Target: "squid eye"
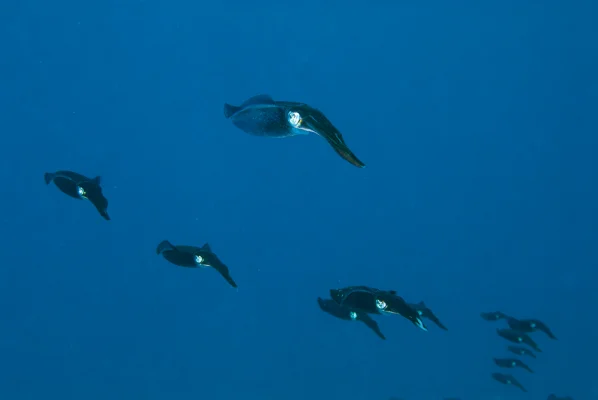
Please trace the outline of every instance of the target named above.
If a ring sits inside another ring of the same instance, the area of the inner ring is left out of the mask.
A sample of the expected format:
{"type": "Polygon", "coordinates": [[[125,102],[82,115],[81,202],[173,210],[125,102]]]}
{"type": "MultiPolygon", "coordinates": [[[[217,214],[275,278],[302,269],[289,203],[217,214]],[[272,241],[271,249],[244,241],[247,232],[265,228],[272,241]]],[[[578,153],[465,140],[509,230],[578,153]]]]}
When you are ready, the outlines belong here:
{"type": "Polygon", "coordinates": [[[86,197],[86,192],[82,187],[78,187],[78,195],[84,198],[86,197]]]}
{"type": "Polygon", "coordinates": [[[290,111],[288,114],[288,121],[293,127],[297,128],[302,125],[302,120],[301,115],[297,112],[290,111]]]}
{"type": "Polygon", "coordinates": [[[204,260],[200,255],[195,255],[195,262],[198,264],[202,264],[204,260]]]}
{"type": "Polygon", "coordinates": [[[351,312],[350,313],[350,317],[353,321],[354,320],[357,318],[357,313],[353,311],[351,312]]]}
{"type": "Polygon", "coordinates": [[[385,310],[387,307],[387,305],[385,301],[377,299],[376,302],[376,307],[381,310],[385,310]]]}

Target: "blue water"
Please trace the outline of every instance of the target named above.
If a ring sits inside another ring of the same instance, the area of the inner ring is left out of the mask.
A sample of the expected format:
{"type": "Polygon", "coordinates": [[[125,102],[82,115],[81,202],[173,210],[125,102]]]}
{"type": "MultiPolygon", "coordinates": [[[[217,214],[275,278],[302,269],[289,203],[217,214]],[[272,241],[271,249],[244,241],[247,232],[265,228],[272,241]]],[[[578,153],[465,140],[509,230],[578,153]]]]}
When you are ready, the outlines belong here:
{"type": "Polygon", "coordinates": [[[0,3],[0,149],[2,193],[0,292],[0,399],[36,399],[270,399],[383,400],[393,396],[409,399],[544,399],[551,393],[585,400],[598,398],[597,359],[598,175],[597,2],[399,2],[281,1],[233,2],[10,0],[0,3]],[[261,92],[280,100],[305,102],[322,110],[343,134],[348,145],[367,166],[361,170],[344,161],[317,135],[272,140],[244,134],[223,117],[223,102],[238,104],[261,92]],[[376,318],[388,340],[382,341],[362,324],[337,320],[318,309],[317,296],[326,297],[329,289],[353,285],[394,289],[409,302],[424,300],[450,330],[421,331],[401,317],[376,318]],[[533,334],[544,351],[528,363],[537,372],[511,371],[530,393],[492,381],[493,357],[506,356],[506,344],[494,331],[503,324],[483,321],[478,313],[497,310],[546,322],[559,339],[533,334]],[[240,289],[230,288],[215,271],[178,268],[155,254],[155,246],[163,240],[200,246],[207,241],[229,268],[240,289]],[[90,204],[73,200],[43,182],[43,173],[60,169],[101,177],[112,221],[104,221],[90,204]]]}

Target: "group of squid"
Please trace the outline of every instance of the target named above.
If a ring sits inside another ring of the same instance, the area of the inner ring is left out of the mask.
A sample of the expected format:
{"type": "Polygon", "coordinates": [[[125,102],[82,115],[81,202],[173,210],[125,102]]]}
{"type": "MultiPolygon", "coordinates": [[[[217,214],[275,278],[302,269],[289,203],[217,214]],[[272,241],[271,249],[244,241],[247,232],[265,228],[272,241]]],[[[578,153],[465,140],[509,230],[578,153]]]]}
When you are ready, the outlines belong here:
{"type": "MultiPolygon", "coordinates": [[[[493,312],[484,312],[479,315],[486,321],[496,321],[503,320],[507,322],[508,328],[496,328],[498,336],[517,345],[508,345],[507,350],[522,357],[538,358],[534,352],[543,352],[529,334],[540,331],[544,333],[551,339],[556,340],[557,338],[546,324],[537,319],[519,319],[508,315],[500,311],[493,312]]],[[[494,363],[501,368],[521,368],[531,373],[535,372],[524,362],[520,358],[509,357],[504,358],[494,358],[494,363]]],[[[494,372],[492,376],[493,379],[503,384],[516,387],[524,392],[528,390],[511,374],[494,372]]],[[[569,397],[559,397],[552,394],[548,396],[548,400],[573,400],[569,397]]]]}

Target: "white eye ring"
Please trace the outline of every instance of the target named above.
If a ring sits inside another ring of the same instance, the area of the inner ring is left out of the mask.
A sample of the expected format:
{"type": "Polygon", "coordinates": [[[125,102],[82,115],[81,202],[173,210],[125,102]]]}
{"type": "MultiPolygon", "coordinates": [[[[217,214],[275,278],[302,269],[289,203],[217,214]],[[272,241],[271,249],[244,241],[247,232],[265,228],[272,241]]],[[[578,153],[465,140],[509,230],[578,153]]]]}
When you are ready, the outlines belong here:
{"type": "Polygon", "coordinates": [[[198,264],[202,264],[204,260],[200,255],[195,255],[195,262],[198,264]]]}
{"type": "Polygon", "coordinates": [[[376,299],[376,307],[381,310],[385,310],[387,307],[387,303],[382,300],[376,299]]]}
{"type": "Polygon", "coordinates": [[[302,121],[301,115],[297,112],[290,111],[288,114],[288,120],[291,125],[296,128],[297,128],[301,125],[302,121]]]}

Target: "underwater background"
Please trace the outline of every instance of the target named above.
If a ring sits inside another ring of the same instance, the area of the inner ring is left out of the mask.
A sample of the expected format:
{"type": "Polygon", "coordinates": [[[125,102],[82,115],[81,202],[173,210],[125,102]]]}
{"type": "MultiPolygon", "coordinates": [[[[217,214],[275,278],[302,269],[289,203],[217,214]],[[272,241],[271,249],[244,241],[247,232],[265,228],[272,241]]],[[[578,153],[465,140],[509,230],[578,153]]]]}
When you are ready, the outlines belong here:
{"type": "Polygon", "coordinates": [[[0,292],[0,399],[303,399],[385,400],[393,396],[406,399],[545,399],[550,393],[597,400],[598,164],[597,2],[593,1],[500,2],[308,1],[195,2],[145,0],[77,1],[7,0],[0,3],[0,149],[2,193],[0,292]],[[357,169],[342,159],[317,135],[273,140],[244,134],[223,117],[223,103],[238,104],[261,92],[280,100],[305,102],[325,112],[367,168],[357,169]],[[381,340],[361,323],[342,321],[321,311],[316,301],[331,289],[352,285],[394,289],[409,302],[425,301],[449,329],[444,332],[429,322],[425,333],[404,319],[387,316],[376,318],[388,340],[381,340]],[[536,373],[513,371],[529,393],[492,381],[493,357],[505,356],[507,343],[494,333],[499,324],[481,320],[479,312],[496,311],[546,321],[559,340],[535,335],[543,352],[529,362],[536,373]],[[91,206],[68,198],[43,182],[43,173],[61,169],[101,177],[112,221],[104,221],[91,206]],[[209,245],[229,267],[239,287],[236,291],[212,270],[176,268],[154,253],[157,243],[166,239],[178,244],[209,245]]]}

